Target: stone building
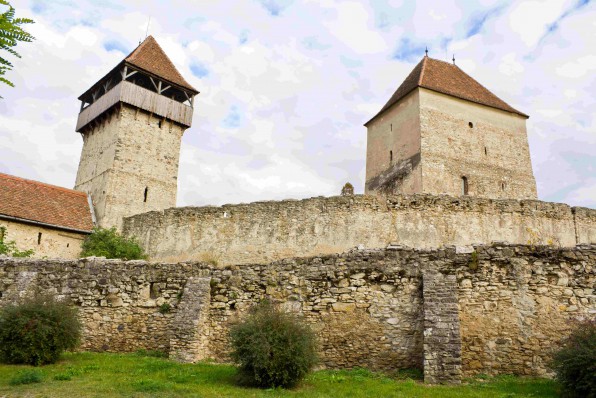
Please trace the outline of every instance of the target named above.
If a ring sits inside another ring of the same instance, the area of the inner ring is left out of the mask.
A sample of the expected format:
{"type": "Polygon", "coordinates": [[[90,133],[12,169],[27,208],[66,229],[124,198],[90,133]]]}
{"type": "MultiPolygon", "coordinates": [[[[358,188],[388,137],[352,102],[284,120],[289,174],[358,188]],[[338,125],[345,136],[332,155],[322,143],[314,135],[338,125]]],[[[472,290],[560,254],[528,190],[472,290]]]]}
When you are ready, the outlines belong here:
{"type": "Polygon", "coordinates": [[[93,215],[87,195],[81,192],[56,186],[12,176],[0,173],[0,231],[5,242],[10,241],[15,241],[19,250],[34,249],[34,257],[67,258],[78,258],[82,241],[91,231],[93,227],[93,215]]]}
{"type": "Polygon", "coordinates": [[[184,79],[153,37],[149,36],[129,55],[113,69],[79,97],[81,107],[76,129],[82,136],[84,143],[76,179],[75,189],[89,194],[92,198],[99,227],[120,227],[123,217],[155,210],[162,210],[176,205],[177,183],[181,139],[185,130],[191,126],[193,111],[193,97],[199,92],[184,79]]]}
{"type": "Polygon", "coordinates": [[[467,195],[492,198],[537,199],[536,186],[531,164],[526,129],[528,116],[504,102],[454,64],[433,59],[425,56],[412,71],[378,113],[365,124],[367,128],[367,149],[365,194],[419,193],[444,194],[454,196],[467,195]]]}

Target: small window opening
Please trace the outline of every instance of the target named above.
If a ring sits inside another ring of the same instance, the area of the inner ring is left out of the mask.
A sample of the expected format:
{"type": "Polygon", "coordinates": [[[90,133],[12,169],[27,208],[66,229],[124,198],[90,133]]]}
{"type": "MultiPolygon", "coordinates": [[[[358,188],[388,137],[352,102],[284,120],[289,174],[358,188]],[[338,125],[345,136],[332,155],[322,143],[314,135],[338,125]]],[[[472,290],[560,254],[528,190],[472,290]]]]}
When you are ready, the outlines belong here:
{"type": "Polygon", "coordinates": [[[144,191],[144,198],[143,202],[147,202],[148,191],[148,187],[146,187],[144,191]]]}
{"type": "Polygon", "coordinates": [[[390,124],[390,131],[392,131],[392,124],[390,124]]]}
{"type": "Polygon", "coordinates": [[[394,161],[393,160],[393,155],[392,150],[389,151],[390,153],[389,152],[390,156],[390,162],[394,161]]]}
{"type": "Polygon", "coordinates": [[[502,191],[505,191],[506,184],[504,183],[506,182],[501,182],[501,187],[502,191]]]}
{"type": "Polygon", "coordinates": [[[159,296],[159,287],[156,283],[152,282],[150,284],[150,299],[157,299],[159,296]]]}
{"type": "Polygon", "coordinates": [[[42,233],[40,231],[38,234],[37,244],[40,245],[42,237],[42,233]]]}
{"type": "Polygon", "coordinates": [[[468,185],[468,181],[467,177],[463,176],[462,177],[462,194],[464,195],[468,195],[468,191],[469,187],[468,185]]]}
{"type": "Polygon", "coordinates": [[[485,145],[484,150],[485,155],[487,155],[487,148],[485,145]]]}
{"type": "Polygon", "coordinates": [[[161,128],[162,126],[162,120],[159,120],[158,123],[158,127],[161,128]]]}
{"type": "Polygon", "coordinates": [[[67,243],[66,247],[69,248],[69,243],[67,243]]]}
{"type": "Polygon", "coordinates": [[[469,122],[468,124],[469,128],[473,128],[474,126],[472,122],[469,122]]]}

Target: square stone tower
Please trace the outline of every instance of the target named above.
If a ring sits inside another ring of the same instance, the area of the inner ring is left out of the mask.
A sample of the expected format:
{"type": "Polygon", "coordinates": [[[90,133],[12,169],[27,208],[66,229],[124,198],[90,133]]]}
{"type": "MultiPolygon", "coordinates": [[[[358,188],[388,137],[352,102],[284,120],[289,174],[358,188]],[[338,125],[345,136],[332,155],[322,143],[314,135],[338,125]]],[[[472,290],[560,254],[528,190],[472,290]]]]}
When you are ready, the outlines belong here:
{"type": "Polygon", "coordinates": [[[123,217],[154,210],[162,210],[176,205],[177,183],[181,139],[185,130],[191,126],[193,111],[193,98],[198,92],[181,75],[153,37],[149,36],[127,57],[83,94],[78,98],[82,102],[76,129],[82,136],[84,142],[77,174],[75,189],[91,195],[98,226],[121,228],[123,217]]]}
{"type": "Polygon", "coordinates": [[[417,193],[444,194],[453,196],[466,195],[494,198],[536,199],[537,195],[528,146],[526,127],[528,116],[505,103],[455,65],[425,56],[406,78],[383,108],[367,124],[367,150],[365,194],[417,193]]]}

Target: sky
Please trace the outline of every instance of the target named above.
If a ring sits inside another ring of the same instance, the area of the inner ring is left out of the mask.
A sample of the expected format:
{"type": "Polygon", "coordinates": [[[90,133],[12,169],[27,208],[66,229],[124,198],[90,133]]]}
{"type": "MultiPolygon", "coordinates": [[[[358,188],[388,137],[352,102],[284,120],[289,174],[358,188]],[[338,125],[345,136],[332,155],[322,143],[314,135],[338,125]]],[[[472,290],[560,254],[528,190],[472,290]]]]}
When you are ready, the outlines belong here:
{"type": "Polygon", "coordinates": [[[17,87],[0,86],[0,172],[73,188],[82,145],[82,137],[74,131],[80,104],[76,98],[114,67],[149,33],[154,36],[188,82],[201,92],[195,100],[193,124],[183,136],[178,183],[178,206],[207,205],[338,195],[345,182],[352,182],[356,194],[364,191],[366,140],[365,122],[375,115],[422,57],[426,46],[432,58],[450,61],[454,53],[457,65],[510,105],[531,116],[526,125],[539,199],[596,209],[596,1],[577,0],[509,1],[399,1],[262,0],[258,1],[117,0],[11,0],[18,17],[30,17],[37,22],[26,29],[37,38],[33,43],[20,43],[16,48],[23,58],[10,58],[15,68],[6,75],[17,87]]]}

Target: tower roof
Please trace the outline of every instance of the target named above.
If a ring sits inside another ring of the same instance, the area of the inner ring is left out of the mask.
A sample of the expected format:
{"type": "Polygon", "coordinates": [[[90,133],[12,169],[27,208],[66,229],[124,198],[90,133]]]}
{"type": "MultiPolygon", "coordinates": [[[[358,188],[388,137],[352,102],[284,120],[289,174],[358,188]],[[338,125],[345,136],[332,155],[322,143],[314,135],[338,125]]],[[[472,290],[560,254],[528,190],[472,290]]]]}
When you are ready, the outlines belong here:
{"type": "Polygon", "coordinates": [[[198,91],[185,80],[157,42],[152,36],[148,36],[143,42],[124,59],[125,62],[135,67],[175,84],[188,89],[198,94],[198,91]]]}
{"type": "Polygon", "coordinates": [[[530,117],[529,116],[517,110],[506,103],[463,71],[457,65],[434,59],[425,56],[414,68],[394,93],[390,99],[376,115],[365,124],[365,126],[399,101],[416,88],[421,87],[434,91],[497,109],[517,114],[526,118],[530,117]]]}
{"type": "Polygon", "coordinates": [[[0,218],[16,219],[23,222],[41,223],[51,227],[63,229],[90,232],[93,228],[92,216],[86,193],[0,173],[0,218]]]}

